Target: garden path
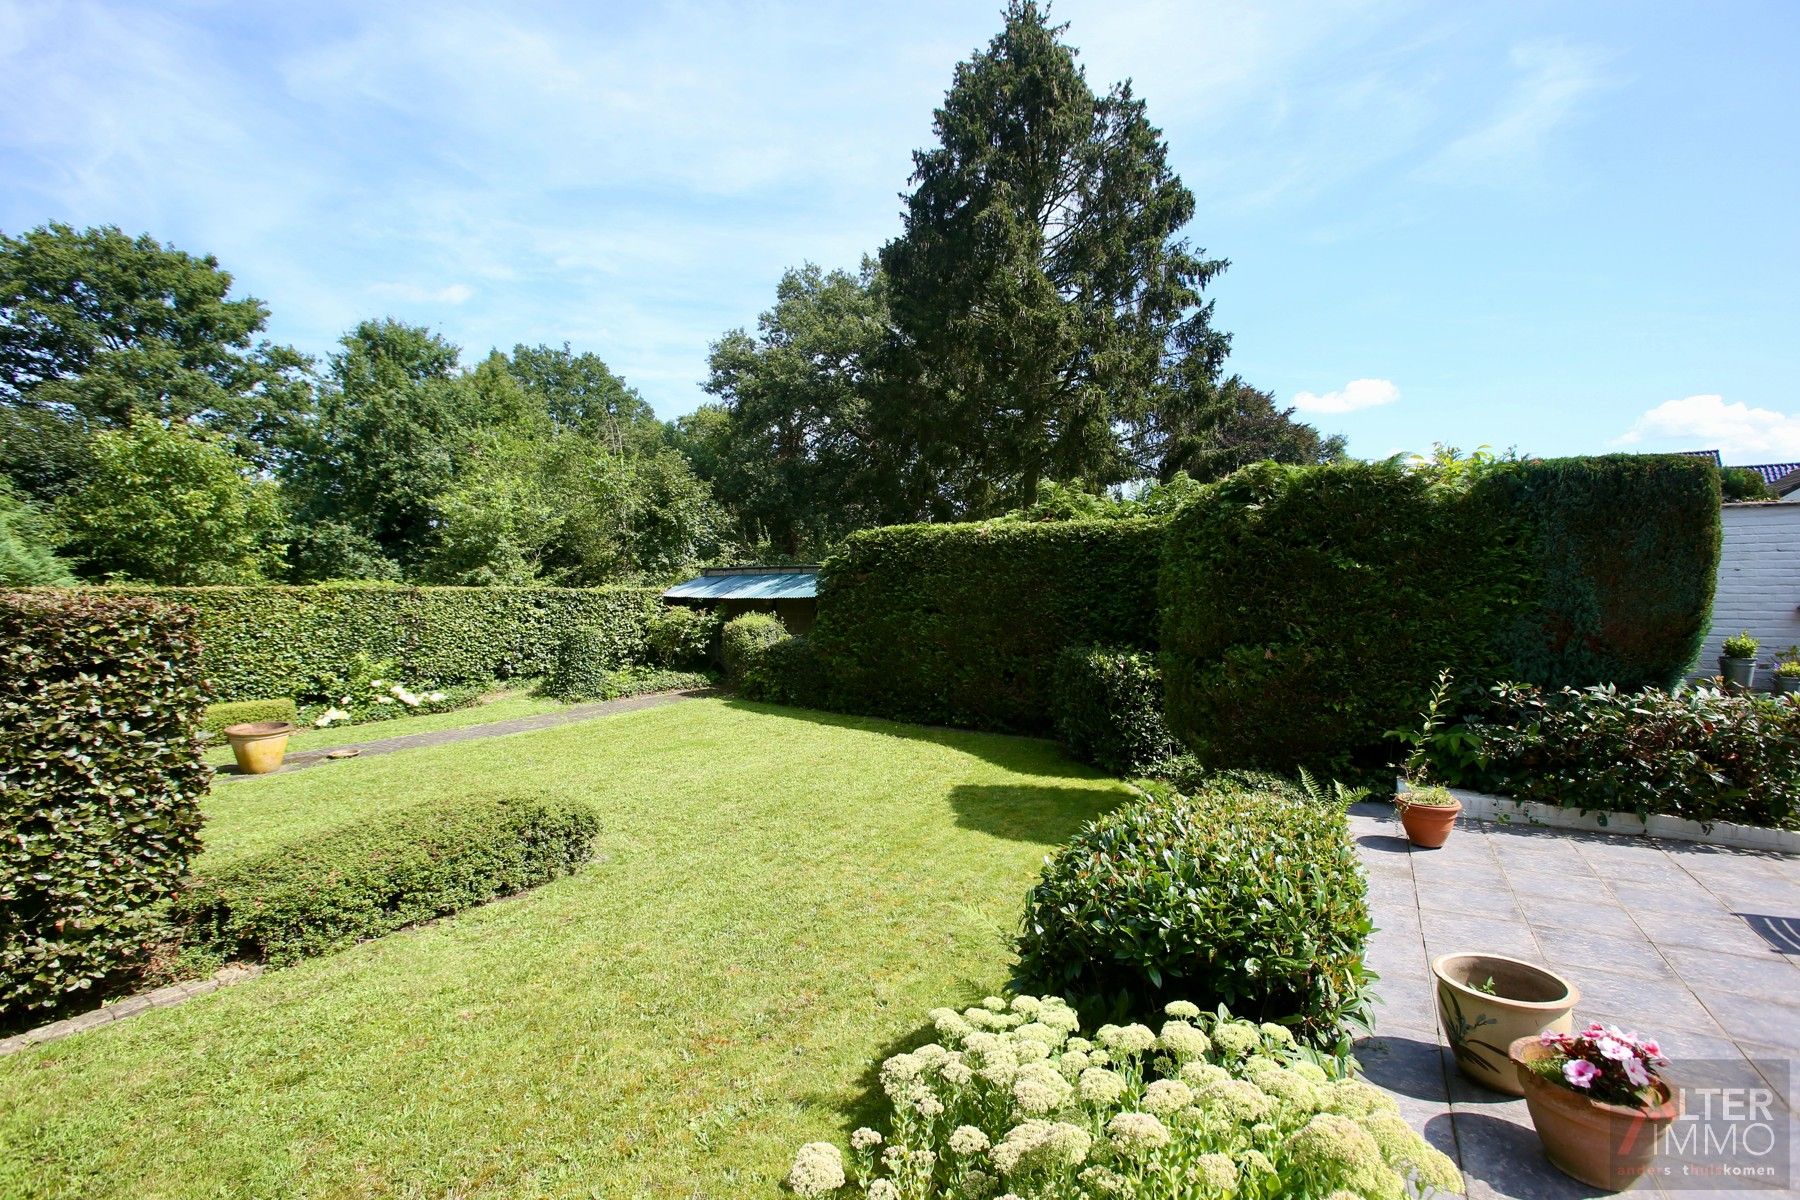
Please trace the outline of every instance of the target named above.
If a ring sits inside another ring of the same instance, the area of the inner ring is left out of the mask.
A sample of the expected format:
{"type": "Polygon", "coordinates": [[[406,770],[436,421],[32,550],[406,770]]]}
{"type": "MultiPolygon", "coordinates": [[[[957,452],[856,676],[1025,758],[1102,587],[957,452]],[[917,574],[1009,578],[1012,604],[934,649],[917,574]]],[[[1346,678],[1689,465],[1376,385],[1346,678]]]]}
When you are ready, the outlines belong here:
{"type": "MultiPolygon", "coordinates": [[[[1462,1166],[1471,1197],[1529,1197],[1533,1200],[1602,1195],[1560,1174],[1544,1157],[1523,1101],[1476,1086],[1460,1076],[1437,1021],[1430,959],[1449,952],[1488,951],[1545,964],[1577,985],[1577,1023],[1597,1020],[1655,1037],[1671,1060],[1670,1077],[1688,1086],[1763,1086],[1777,1097],[1772,1123],[1790,1162],[1788,1179],[1759,1189],[1744,1179],[1675,1178],[1641,1182],[1629,1194],[1668,1197],[1800,1195],[1799,1129],[1793,1113],[1793,1060],[1800,1056],[1800,859],[1639,837],[1573,833],[1463,820],[1443,849],[1417,850],[1406,841],[1389,807],[1367,803],[1351,809],[1352,831],[1369,874],[1374,923],[1368,962],[1380,976],[1374,1032],[1356,1050],[1369,1078],[1396,1094],[1409,1121],[1462,1166]]],[[[1706,1102],[1702,1093],[1689,1091],[1689,1111],[1706,1102]]]]}
{"type": "MultiPolygon", "coordinates": [[[[345,758],[378,755],[404,750],[529,732],[619,713],[658,706],[692,698],[717,694],[716,689],[696,688],[577,704],[551,712],[468,726],[417,733],[290,754],[279,769],[261,776],[286,773],[345,758]]],[[[221,781],[259,777],[240,774],[233,766],[218,767],[217,778],[221,781]]]]}

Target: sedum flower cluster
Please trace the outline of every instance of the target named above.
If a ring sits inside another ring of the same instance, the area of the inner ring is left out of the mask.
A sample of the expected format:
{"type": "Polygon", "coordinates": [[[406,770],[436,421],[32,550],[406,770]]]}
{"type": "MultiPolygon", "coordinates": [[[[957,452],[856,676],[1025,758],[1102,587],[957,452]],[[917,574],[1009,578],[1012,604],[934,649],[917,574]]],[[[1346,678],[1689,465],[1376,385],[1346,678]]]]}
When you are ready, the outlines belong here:
{"type": "Polygon", "coordinates": [[[1299,1045],[1284,1027],[1204,1013],[1188,1002],[1170,1003],[1160,1027],[1105,1024],[1085,1038],[1074,1010],[1060,998],[1023,995],[1007,1000],[994,996],[967,1010],[935,1009],[929,1015],[938,1040],[884,1061],[879,1078],[892,1110],[886,1132],[863,1127],[852,1134],[848,1156],[826,1142],[802,1146],[786,1182],[799,1197],[859,1196],[874,1200],[1199,1200],[1282,1197],[1318,1200],[1394,1200],[1428,1191],[1462,1191],[1455,1164],[1411,1130],[1388,1095],[1299,1045]]]}
{"type": "MultiPolygon", "coordinates": [[[[443,691],[418,692],[398,681],[376,678],[369,681],[367,701],[379,706],[400,706],[406,709],[426,712],[433,711],[449,699],[443,691]]],[[[353,719],[356,701],[350,693],[341,696],[312,722],[315,727],[324,728],[353,719]]]]}

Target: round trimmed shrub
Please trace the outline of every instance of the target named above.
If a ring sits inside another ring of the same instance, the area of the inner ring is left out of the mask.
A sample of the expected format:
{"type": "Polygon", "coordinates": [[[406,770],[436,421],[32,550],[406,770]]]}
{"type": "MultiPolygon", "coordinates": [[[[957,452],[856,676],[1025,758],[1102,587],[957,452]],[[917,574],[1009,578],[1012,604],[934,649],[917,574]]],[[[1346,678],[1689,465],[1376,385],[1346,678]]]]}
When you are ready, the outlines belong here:
{"type": "Polygon", "coordinates": [[[1117,776],[1139,775],[1157,770],[1180,751],[1163,715],[1163,679],[1152,654],[1093,646],[1067,646],[1056,658],[1052,678],[1051,695],[1052,717],[1058,739],[1073,756],[1117,776]]]}
{"type": "Polygon", "coordinates": [[[724,624],[721,637],[722,657],[727,678],[732,687],[742,690],[749,684],[754,689],[752,677],[758,672],[770,647],[790,636],[781,621],[773,614],[752,612],[738,616],[724,624]]]}
{"type": "Polygon", "coordinates": [[[1288,1025],[1296,1036],[1320,1048],[1341,1049],[1345,1021],[1362,1017],[1367,1004],[1363,946],[1371,927],[1364,878],[1341,808],[1297,798],[1294,793],[1221,784],[1189,796],[1168,792],[1129,804],[1093,822],[1050,860],[1029,896],[1017,949],[1021,985],[1066,996],[1091,1012],[1151,1018],[1168,1000],[1189,998],[1206,1006],[1222,1004],[1241,1016],[1288,1025]]]}
{"type": "Polygon", "coordinates": [[[645,634],[650,651],[661,665],[672,670],[698,669],[704,666],[721,624],[718,614],[706,610],[671,604],[653,615],[648,621],[645,634]]]}

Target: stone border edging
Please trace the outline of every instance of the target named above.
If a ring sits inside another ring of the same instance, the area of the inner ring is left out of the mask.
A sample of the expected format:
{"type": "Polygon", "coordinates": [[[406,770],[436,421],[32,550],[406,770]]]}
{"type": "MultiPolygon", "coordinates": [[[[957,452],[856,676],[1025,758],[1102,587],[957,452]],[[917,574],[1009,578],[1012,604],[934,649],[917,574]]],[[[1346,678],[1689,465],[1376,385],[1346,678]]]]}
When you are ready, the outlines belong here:
{"type": "Polygon", "coordinates": [[[8,1055],[32,1046],[50,1042],[137,1015],[152,1008],[169,1007],[187,1000],[260,975],[264,969],[260,964],[233,964],[222,969],[210,978],[185,981],[126,997],[98,1008],[50,1023],[0,1040],[0,1056],[8,1055]]]}
{"type": "MultiPolygon", "coordinates": [[[[1662,814],[1653,814],[1646,818],[1624,813],[1570,809],[1464,789],[1447,788],[1462,804],[1462,816],[1505,824],[1518,822],[1533,826],[1610,835],[1653,837],[1735,849],[1800,856],[1800,831],[1766,828],[1721,821],[1708,824],[1662,814]]],[[[1405,781],[1398,781],[1397,790],[1407,791],[1405,781]]]]}

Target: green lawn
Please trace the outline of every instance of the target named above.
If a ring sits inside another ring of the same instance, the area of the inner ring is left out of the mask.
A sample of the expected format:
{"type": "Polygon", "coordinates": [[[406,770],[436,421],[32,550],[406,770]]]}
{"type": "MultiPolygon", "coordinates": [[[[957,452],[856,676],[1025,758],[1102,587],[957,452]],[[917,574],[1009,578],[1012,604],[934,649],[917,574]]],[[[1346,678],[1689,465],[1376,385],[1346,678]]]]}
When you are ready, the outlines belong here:
{"type": "MultiPolygon", "coordinates": [[[[351,744],[536,715],[565,707],[564,702],[536,695],[526,689],[506,689],[491,693],[469,707],[436,713],[318,729],[307,728],[291,736],[288,746],[288,753],[327,749],[351,744]]],[[[222,742],[205,751],[206,761],[216,766],[230,765],[235,760],[229,745],[222,742]]]]}
{"type": "Polygon", "coordinates": [[[295,1196],[771,1196],[798,1142],[844,1135],[868,1098],[871,1062],[920,1031],[927,1007],[975,1000],[1005,982],[1008,938],[1044,853],[1125,793],[1040,741],[941,731],[707,698],[501,739],[412,751],[222,787],[208,802],[207,854],[219,859],[431,795],[512,791],[581,797],[602,814],[598,861],[583,872],[530,893],[0,1061],[0,1195],[78,1197],[295,1196]]]}

